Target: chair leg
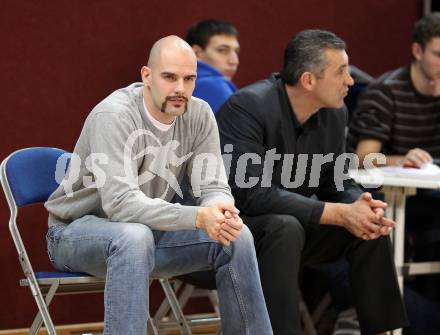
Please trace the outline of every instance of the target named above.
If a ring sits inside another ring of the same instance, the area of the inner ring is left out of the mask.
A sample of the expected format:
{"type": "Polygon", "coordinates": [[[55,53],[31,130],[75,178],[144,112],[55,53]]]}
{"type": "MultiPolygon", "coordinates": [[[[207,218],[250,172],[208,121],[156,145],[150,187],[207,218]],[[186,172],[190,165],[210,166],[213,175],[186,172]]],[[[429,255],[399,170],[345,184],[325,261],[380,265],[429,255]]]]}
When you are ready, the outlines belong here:
{"type": "Polygon", "coordinates": [[[331,304],[331,296],[329,292],[328,291],[320,301],[318,305],[314,310],[312,313],[312,319],[314,324],[316,325],[321,319],[324,314],[331,304]]]}
{"type": "Polygon", "coordinates": [[[317,335],[317,333],[315,327],[307,307],[304,301],[301,298],[300,304],[299,302],[300,307],[300,311],[303,322],[305,334],[310,335],[317,335]]]}
{"type": "MultiPolygon", "coordinates": [[[[41,327],[43,320],[46,327],[47,331],[49,335],[56,335],[56,331],[48,310],[48,308],[59,286],[59,282],[54,282],[49,289],[45,299],[44,300],[39,287],[37,283],[36,285],[28,277],[30,287],[36,301],[39,311],[36,316],[29,330],[28,335],[35,335],[41,327]]],[[[36,284],[36,278],[35,281],[36,284]]]]}
{"type": "Polygon", "coordinates": [[[171,306],[171,309],[177,321],[179,327],[183,335],[193,335],[187,321],[179,305],[179,303],[174,291],[167,279],[159,279],[159,281],[171,306]]]}
{"type": "Polygon", "coordinates": [[[156,327],[155,326],[153,321],[150,315],[147,322],[147,334],[150,335],[159,335],[159,334],[156,327]]]}
{"type": "Polygon", "coordinates": [[[179,300],[179,304],[183,310],[183,308],[184,308],[191,297],[196,288],[192,285],[191,284],[183,283],[184,287],[178,299],[179,300]]]}
{"type": "Polygon", "coordinates": [[[211,303],[217,315],[220,316],[219,301],[217,290],[211,290],[208,292],[208,296],[211,303]]]}
{"type": "MultiPolygon", "coordinates": [[[[158,323],[162,321],[163,318],[167,316],[170,311],[170,305],[168,299],[164,299],[159,307],[156,312],[153,318],[154,323],[158,324],[158,323]]],[[[180,281],[176,281],[174,287],[174,291],[177,292],[183,283],[180,281]]]]}

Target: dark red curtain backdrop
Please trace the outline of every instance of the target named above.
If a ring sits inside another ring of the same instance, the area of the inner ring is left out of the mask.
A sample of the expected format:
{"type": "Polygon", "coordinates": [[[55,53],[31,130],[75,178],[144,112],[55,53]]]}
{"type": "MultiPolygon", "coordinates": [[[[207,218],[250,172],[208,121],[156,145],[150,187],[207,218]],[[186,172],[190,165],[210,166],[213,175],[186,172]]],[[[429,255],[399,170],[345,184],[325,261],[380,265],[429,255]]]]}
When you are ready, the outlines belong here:
{"type": "MultiPolygon", "coordinates": [[[[409,38],[413,23],[422,13],[422,0],[373,0],[369,1],[335,0],[325,1],[313,0],[303,1],[287,0],[267,2],[226,0],[220,2],[198,1],[82,0],[36,1],[4,0],[0,2],[0,135],[0,160],[16,149],[31,146],[52,146],[72,150],[85,118],[92,107],[112,91],[138,80],[140,67],[146,63],[149,49],[155,40],[169,34],[183,36],[190,24],[196,20],[218,17],[234,23],[241,33],[241,64],[235,81],[240,87],[263,78],[281,67],[284,46],[297,31],[307,28],[319,28],[333,31],[346,40],[351,63],[376,76],[389,69],[403,65],[410,61],[409,38]]],[[[14,247],[7,228],[8,213],[7,204],[1,194],[0,202],[0,329],[29,326],[36,310],[29,291],[16,285],[21,273],[14,247]]],[[[102,320],[102,295],[60,298],[53,303],[55,321],[59,323],[72,323],[102,320]]],[[[29,243],[34,264],[41,268],[51,268],[44,251],[43,229],[32,225],[47,217],[41,206],[24,209],[19,221],[30,223],[24,237],[29,243]]],[[[152,304],[157,305],[160,296],[154,292],[152,304]]]]}

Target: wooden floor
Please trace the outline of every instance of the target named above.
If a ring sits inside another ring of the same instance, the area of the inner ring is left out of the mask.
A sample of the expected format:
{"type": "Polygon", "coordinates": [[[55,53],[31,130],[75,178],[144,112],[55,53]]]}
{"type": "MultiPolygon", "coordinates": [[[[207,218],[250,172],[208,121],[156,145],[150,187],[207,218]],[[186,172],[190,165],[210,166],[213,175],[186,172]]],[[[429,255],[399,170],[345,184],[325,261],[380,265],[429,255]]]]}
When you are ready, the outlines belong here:
{"type": "MultiPolygon", "coordinates": [[[[80,335],[84,334],[91,335],[95,335],[102,334],[103,328],[103,322],[97,323],[90,323],[70,325],[57,326],[56,329],[58,335],[80,335]]],[[[193,334],[202,335],[213,335],[217,334],[218,328],[217,326],[211,326],[198,326],[192,328],[193,334]]],[[[0,330],[0,335],[26,335],[29,329],[23,328],[24,329],[4,330],[0,330]]],[[[169,330],[160,332],[160,334],[167,335],[179,335],[180,333],[176,330],[169,330]]],[[[43,327],[38,333],[38,335],[43,335],[48,334],[43,327]]]]}
{"type": "MultiPolygon", "coordinates": [[[[68,335],[91,334],[98,334],[102,332],[103,326],[103,322],[97,323],[90,323],[70,325],[57,326],[56,329],[58,335],[68,335]]],[[[27,327],[22,329],[8,330],[4,330],[0,331],[0,335],[26,335],[28,331],[27,327]]],[[[47,334],[46,330],[42,327],[38,333],[40,335],[47,334]]]]}

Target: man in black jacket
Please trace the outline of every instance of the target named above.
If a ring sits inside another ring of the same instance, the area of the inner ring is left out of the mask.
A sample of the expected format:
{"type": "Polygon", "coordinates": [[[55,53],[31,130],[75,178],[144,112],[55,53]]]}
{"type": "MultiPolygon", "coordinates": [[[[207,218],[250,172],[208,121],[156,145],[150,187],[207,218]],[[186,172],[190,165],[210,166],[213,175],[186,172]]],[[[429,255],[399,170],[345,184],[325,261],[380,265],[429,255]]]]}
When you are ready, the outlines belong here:
{"type": "Polygon", "coordinates": [[[273,329],[276,335],[301,334],[299,307],[298,272],[301,264],[315,264],[333,261],[345,255],[350,263],[350,276],[356,308],[363,334],[374,334],[405,326],[407,322],[397,282],[388,235],[395,223],[384,217],[385,203],[372,199],[370,193],[365,193],[348,177],[344,143],[347,115],[343,108],[343,99],[353,82],[348,70],[348,58],[343,41],[333,33],[317,30],[306,30],[295,36],[286,47],[283,68],[280,75],[276,74],[269,79],[260,81],[237,92],[222,107],[217,116],[226,165],[231,164],[229,180],[237,206],[244,215],[243,219],[253,233],[259,264],[260,275],[273,329]]]}

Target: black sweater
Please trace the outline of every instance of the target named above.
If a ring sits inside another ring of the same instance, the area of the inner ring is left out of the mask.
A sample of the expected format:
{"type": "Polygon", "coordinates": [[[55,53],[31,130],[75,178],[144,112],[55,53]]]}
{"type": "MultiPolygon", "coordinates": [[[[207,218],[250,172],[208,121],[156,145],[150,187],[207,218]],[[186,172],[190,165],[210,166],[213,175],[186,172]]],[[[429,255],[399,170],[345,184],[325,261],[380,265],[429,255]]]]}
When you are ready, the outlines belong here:
{"type": "Polygon", "coordinates": [[[226,168],[232,155],[229,181],[237,206],[243,214],[250,216],[269,214],[287,214],[295,216],[302,224],[319,223],[324,207],[324,201],[351,203],[359,197],[361,190],[352,180],[340,178],[334,179],[334,171],[347,171],[346,159],[337,160],[338,156],[345,152],[345,128],[347,121],[347,112],[342,109],[321,109],[301,125],[296,118],[288,99],[284,84],[277,74],[268,79],[260,81],[238,91],[225,103],[217,114],[221,142],[226,168]],[[332,159],[328,162],[324,163],[319,171],[316,161],[312,172],[312,157],[319,159],[318,154],[325,155],[332,154],[326,157],[332,159]],[[246,168],[236,170],[239,157],[245,153],[256,153],[261,159],[242,157],[239,166],[244,167],[243,162],[247,161],[246,168]],[[273,172],[271,172],[269,156],[274,157],[274,153],[278,154],[277,160],[273,160],[273,172]],[[296,173],[297,167],[303,166],[306,173],[296,173]],[[243,187],[243,182],[251,182],[252,187],[243,187]],[[233,144],[233,151],[229,153],[231,148],[227,144],[233,144]],[[304,182],[301,183],[300,175],[304,175],[304,182]],[[339,184],[343,191],[336,189],[339,184]],[[320,177],[311,179],[311,175],[320,177]],[[302,155],[298,163],[298,157],[302,155]]]}

